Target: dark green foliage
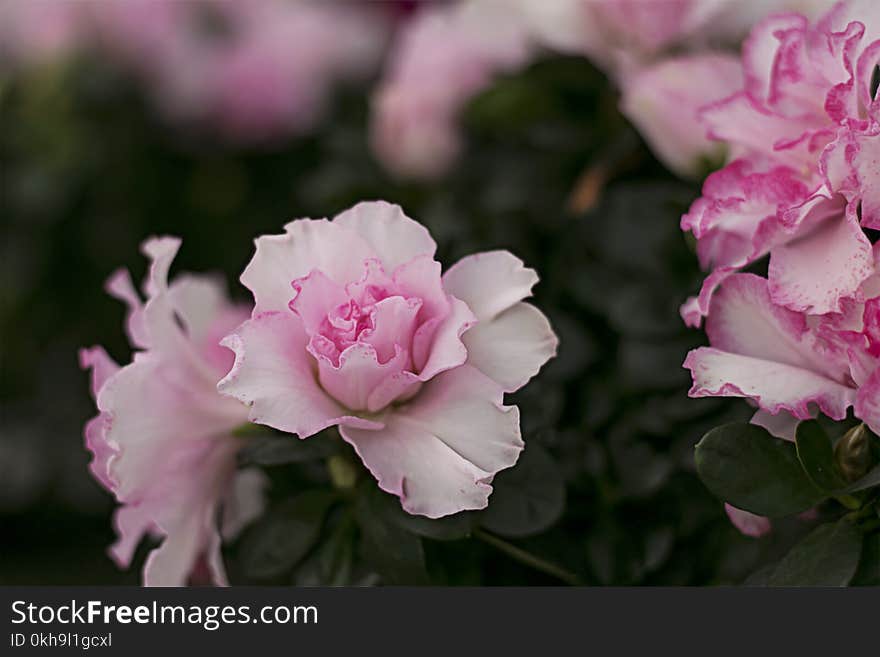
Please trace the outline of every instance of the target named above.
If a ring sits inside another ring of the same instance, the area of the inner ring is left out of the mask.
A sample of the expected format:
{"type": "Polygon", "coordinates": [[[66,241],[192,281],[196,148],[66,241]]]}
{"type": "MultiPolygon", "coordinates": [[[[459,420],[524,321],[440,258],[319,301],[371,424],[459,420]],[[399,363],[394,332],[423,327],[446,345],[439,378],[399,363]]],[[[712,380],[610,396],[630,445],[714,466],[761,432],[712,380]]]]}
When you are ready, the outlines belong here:
{"type": "Polygon", "coordinates": [[[247,577],[259,580],[269,579],[284,574],[301,561],[318,540],[325,518],[335,499],[331,491],[311,489],[274,506],[252,525],[244,535],[239,553],[243,574],[247,577]]]}
{"type": "Polygon", "coordinates": [[[853,523],[845,518],[835,523],[828,523],[820,525],[786,555],[769,576],[767,584],[773,586],[847,586],[857,570],[862,549],[862,536],[853,523]]]}
{"type": "Polygon", "coordinates": [[[713,429],[701,440],[696,449],[696,465],[702,480],[714,494],[738,508],[772,518],[790,515],[808,510],[824,500],[826,496],[810,479],[798,459],[798,452],[792,443],[773,437],[763,427],[742,423],[733,423],[713,429]]]}
{"type": "Polygon", "coordinates": [[[565,503],[565,488],[561,471],[556,463],[539,444],[535,443],[527,447],[514,467],[497,475],[493,481],[493,492],[490,506],[481,514],[480,525],[502,536],[519,538],[541,533],[554,524],[561,516],[565,503]]]}
{"type": "Polygon", "coordinates": [[[826,432],[817,421],[809,421],[798,424],[796,438],[797,455],[805,473],[818,489],[828,492],[839,490],[845,486],[846,482],[836,468],[832,443],[826,432]]]}
{"type": "MultiPolygon", "coordinates": [[[[795,445],[773,437],[764,429],[750,424],[734,423],[719,427],[707,433],[697,446],[696,461],[699,474],[708,488],[720,498],[738,508],[775,518],[794,514],[809,509],[830,498],[838,501],[827,505],[826,513],[812,532],[783,555],[778,563],[761,567],[746,580],[748,585],[793,586],[826,586],[869,585],[876,581],[880,558],[878,554],[878,536],[880,509],[876,474],[873,470],[850,486],[840,470],[840,448],[855,440],[861,454],[874,454],[877,438],[865,425],[856,425],[833,442],[819,421],[810,420],[797,424],[795,445]]],[[[836,431],[844,430],[846,423],[840,423],[836,431]]]]}

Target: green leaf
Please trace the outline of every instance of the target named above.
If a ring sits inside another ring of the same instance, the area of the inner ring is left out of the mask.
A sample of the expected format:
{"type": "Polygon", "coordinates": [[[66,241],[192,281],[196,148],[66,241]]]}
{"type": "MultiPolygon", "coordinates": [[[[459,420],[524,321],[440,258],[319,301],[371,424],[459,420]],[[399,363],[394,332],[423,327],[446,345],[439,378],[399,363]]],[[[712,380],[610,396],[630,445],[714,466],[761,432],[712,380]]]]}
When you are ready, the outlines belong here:
{"type": "Polygon", "coordinates": [[[318,539],[326,515],[336,498],[332,492],[324,490],[309,490],[278,505],[249,529],[242,541],[241,552],[242,568],[247,576],[258,579],[266,579],[278,576],[292,569],[309,551],[318,539]]]}
{"type": "Polygon", "coordinates": [[[354,541],[356,529],[351,513],[347,510],[331,530],[327,539],[322,541],[313,552],[296,570],[295,583],[301,586],[342,586],[350,583],[354,557],[354,541]]]}
{"type": "Polygon", "coordinates": [[[767,583],[771,586],[845,586],[849,584],[856,572],[862,550],[862,537],[860,532],[848,519],[844,518],[837,522],[820,525],[798,544],[780,561],[767,583]]]}
{"type": "Polygon", "coordinates": [[[763,587],[768,586],[770,578],[771,578],[777,566],[775,562],[761,567],[748,576],[743,583],[743,586],[756,587],[763,587]]]}
{"type": "Polygon", "coordinates": [[[526,537],[545,531],[561,517],[565,504],[565,490],[563,476],[555,461],[539,444],[532,442],[526,448],[515,466],[496,475],[493,482],[493,492],[490,497],[488,507],[483,513],[480,520],[482,526],[499,535],[512,538],[526,537]]]}
{"type": "Polygon", "coordinates": [[[476,514],[472,512],[462,512],[452,515],[436,519],[432,519],[407,513],[401,506],[399,499],[394,496],[383,493],[379,491],[385,500],[381,504],[385,517],[398,526],[422,537],[444,541],[461,539],[470,536],[476,523],[476,514]]]}
{"type": "Polygon", "coordinates": [[[877,465],[863,477],[845,488],[839,492],[851,493],[860,491],[877,486],[880,486],[880,465],[877,465]]]}
{"type": "Polygon", "coordinates": [[[810,479],[819,489],[829,492],[836,491],[846,486],[846,482],[838,473],[834,465],[834,452],[832,442],[818,421],[810,420],[798,424],[796,432],[796,449],[798,458],[804,470],[810,479]]]}
{"type": "Polygon", "coordinates": [[[738,508],[769,517],[781,517],[801,512],[811,508],[827,497],[814,486],[802,468],[794,445],[774,437],[761,427],[746,423],[732,423],[715,428],[706,434],[696,447],[695,461],[699,477],[714,495],[738,508]]]}
{"type": "Polygon", "coordinates": [[[859,567],[851,583],[853,586],[880,586],[880,532],[875,532],[864,537],[861,560],[860,559],[859,567]]]}
{"type": "MultiPolygon", "coordinates": [[[[421,538],[389,520],[378,502],[379,497],[362,485],[355,507],[355,515],[361,530],[361,554],[382,577],[385,583],[393,585],[416,585],[429,583],[421,538]]],[[[374,483],[370,482],[369,488],[375,488],[374,483]]]]}
{"type": "Polygon", "coordinates": [[[250,465],[271,466],[324,459],[336,452],[338,448],[337,442],[320,435],[303,440],[291,435],[284,436],[269,434],[254,438],[244,447],[239,451],[238,460],[241,466],[250,465]]]}
{"type": "Polygon", "coordinates": [[[402,528],[420,536],[431,539],[443,541],[457,540],[471,536],[475,524],[475,514],[471,512],[463,512],[437,519],[430,519],[423,516],[418,516],[407,513],[400,507],[398,502],[396,508],[390,509],[390,517],[393,522],[402,528]]]}

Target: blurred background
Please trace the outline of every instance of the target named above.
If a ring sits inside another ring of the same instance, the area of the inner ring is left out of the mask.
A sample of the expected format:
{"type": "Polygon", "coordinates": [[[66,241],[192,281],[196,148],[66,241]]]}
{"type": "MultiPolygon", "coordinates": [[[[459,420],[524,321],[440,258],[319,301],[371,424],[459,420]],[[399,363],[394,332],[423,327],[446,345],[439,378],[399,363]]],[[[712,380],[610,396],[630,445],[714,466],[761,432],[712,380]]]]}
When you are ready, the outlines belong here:
{"type": "MultiPolygon", "coordinates": [[[[804,529],[783,524],[760,541],[741,536],[693,473],[692,447],[706,429],[750,415],[746,404],[721,400],[690,400],[683,357],[704,336],[684,328],[677,308],[700,284],[696,259],[677,223],[699,191],[699,183],[683,181],[658,162],[620,111],[615,66],[589,48],[556,47],[548,41],[524,40],[515,21],[494,20],[473,31],[443,29],[424,15],[449,9],[451,3],[128,1],[0,0],[0,482],[0,584],[138,583],[142,556],[129,572],[119,572],[109,559],[111,498],[89,476],[81,428],[94,411],[77,348],[102,343],[119,363],[131,359],[121,326],[125,309],[103,292],[103,283],[117,267],[130,267],[137,281],[145,271],[138,244],[150,234],[174,234],[184,239],[177,270],[220,271],[237,299],[246,297],[236,278],[252,255],[252,240],[294,218],[331,216],[363,199],[387,199],[430,228],[445,266],[473,251],[504,248],[520,256],[542,276],[535,298],[561,336],[560,355],[512,401],[521,407],[524,439],[551,457],[538,468],[550,489],[553,523],[515,542],[577,572],[590,584],[701,584],[738,582],[804,529]]],[[[469,540],[426,546],[434,582],[456,584],[543,584],[555,582],[469,540]]],[[[510,1],[501,12],[509,19],[520,3],[510,1]]]]}

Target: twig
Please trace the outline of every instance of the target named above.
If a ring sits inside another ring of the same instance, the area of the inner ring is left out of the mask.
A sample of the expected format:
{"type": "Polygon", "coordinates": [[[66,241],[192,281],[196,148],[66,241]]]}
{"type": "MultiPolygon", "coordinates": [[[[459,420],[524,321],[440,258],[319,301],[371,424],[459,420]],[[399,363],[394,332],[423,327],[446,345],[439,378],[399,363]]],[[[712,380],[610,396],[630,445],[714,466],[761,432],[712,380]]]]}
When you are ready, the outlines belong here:
{"type": "Polygon", "coordinates": [[[517,561],[562,581],[572,586],[579,586],[583,585],[578,576],[553,563],[549,562],[482,529],[475,529],[473,535],[477,538],[505,553],[510,557],[517,561]]]}

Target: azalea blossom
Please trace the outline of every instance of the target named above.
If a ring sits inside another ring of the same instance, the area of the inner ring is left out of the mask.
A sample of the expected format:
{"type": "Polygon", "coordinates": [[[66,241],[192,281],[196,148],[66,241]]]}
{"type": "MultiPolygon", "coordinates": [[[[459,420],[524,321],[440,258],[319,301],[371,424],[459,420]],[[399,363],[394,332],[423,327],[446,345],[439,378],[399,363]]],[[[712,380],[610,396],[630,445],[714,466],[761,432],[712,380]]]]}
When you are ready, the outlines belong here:
{"type": "Polygon", "coordinates": [[[801,11],[812,17],[833,6],[832,0],[621,0],[561,0],[543,3],[524,0],[521,4],[535,40],[542,45],[561,52],[585,55],[614,81],[621,90],[621,110],[633,123],[656,156],[675,173],[687,177],[702,174],[708,164],[721,160],[726,153],[725,145],[709,138],[697,115],[701,106],[723,99],[742,87],[743,77],[740,67],[727,49],[744,36],[752,25],[769,15],[785,11],[801,11]]]}
{"type": "Polygon", "coordinates": [[[207,276],[181,275],[169,284],[168,271],[181,242],[173,237],[145,241],[142,249],[152,262],[144,290],[147,300],[143,304],[126,270],[119,271],[108,281],[108,291],[128,304],[127,333],[136,352],[131,363],[120,368],[100,346],[81,351],[81,365],[92,370],[92,393],[100,413],[85,426],[86,445],[93,456],[91,471],[100,484],[113,493],[120,505],[113,518],[118,538],[110,553],[121,567],[127,567],[143,536],[159,538],[162,544],[151,552],[143,569],[144,585],[183,585],[205,570],[214,584],[227,583],[220,548],[222,537],[231,537],[262,510],[263,475],[255,470],[236,471],[236,454],[242,441],[231,433],[248,420],[245,406],[216,392],[216,384],[232,366],[233,354],[218,344],[221,337],[247,317],[249,308],[230,304],[219,281],[207,276]]]}
{"type": "Polygon", "coordinates": [[[504,394],[522,388],[555,353],[557,340],[545,316],[525,299],[539,278],[506,250],[466,256],[443,274],[434,256],[436,245],[425,228],[406,216],[398,205],[366,201],[329,220],[300,219],[287,224],[284,234],[257,238],[255,254],[240,279],[254,295],[254,315],[221,342],[235,352],[235,363],[217,389],[249,405],[249,420],[306,438],[334,424],[377,480],[381,488],[400,497],[404,510],[434,518],[487,505],[494,474],[515,464],[523,447],[517,407],[503,405],[504,394]]]}
{"type": "Polygon", "coordinates": [[[404,26],[390,55],[383,78],[372,98],[371,141],[377,157],[394,175],[428,180],[443,174],[457,157],[462,147],[458,126],[459,113],[469,99],[488,86],[497,75],[517,69],[525,63],[533,52],[523,18],[506,2],[495,0],[478,0],[446,6],[426,7],[404,26]]]}
{"type": "Polygon", "coordinates": [[[0,5],[0,58],[7,57],[15,63],[49,59],[78,52],[89,52],[139,78],[158,111],[172,123],[206,130],[234,142],[250,144],[307,133],[317,126],[336,84],[369,76],[379,66],[392,24],[386,7],[301,0],[292,3],[275,0],[122,0],[106,1],[14,0],[0,5]]]}
{"type": "Polygon", "coordinates": [[[50,0],[34,0],[22,1],[12,0],[0,4],[0,65],[5,58],[19,65],[26,65],[48,61],[72,53],[83,46],[87,35],[87,18],[81,4],[77,2],[61,2],[50,0]]]}
{"type": "Polygon", "coordinates": [[[101,41],[143,77],[160,110],[170,119],[187,124],[206,125],[232,141],[254,143],[280,136],[299,135],[315,128],[335,83],[367,75],[378,65],[389,26],[381,10],[349,4],[310,2],[277,2],[272,0],[176,2],[172,0],[134,0],[116,3],[95,3],[94,16],[101,41]]]}
{"type": "Polygon", "coordinates": [[[739,38],[751,25],[772,12],[796,8],[811,12],[830,5],[829,0],[555,0],[546,3],[530,0],[461,0],[437,6],[427,5],[399,30],[371,108],[371,141],[378,159],[394,176],[432,180],[447,172],[462,150],[458,118],[467,102],[500,76],[516,71],[547,52],[583,55],[604,71],[624,92],[624,107],[639,129],[647,129],[649,145],[675,170],[691,173],[700,157],[711,158],[720,147],[709,142],[694,113],[699,104],[719,100],[733,92],[740,78],[725,62],[708,67],[713,58],[724,58],[721,48],[739,38]],[[691,70],[678,73],[662,64],[664,57],[675,51],[708,55],[707,63],[687,62],[691,70]],[[687,101],[683,108],[661,105],[684,96],[687,101]],[[698,76],[687,86],[681,83],[690,73],[698,76]]]}
{"type": "Polygon", "coordinates": [[[710,53],[674,57],[640,69],[624,79],[622,86],[621,111],[634,124],[653,151],[670,169],[682,176],[691,176],[701,173],[712,161],[721,160],[725,154],[724,143],[709,139],[699,127],[698,110],[708,103],[726,97],[742,85],[742,74],[738,60],[731,55],[710,53]]]}
{"type": "Polygon", "coordinates": [[[831,333],[809,323],[805,315],[772,303],[768,281],[752,274],[734,274],[727,278],[713,297],[706,323],[706,331],[712,346],[699,348],[689,353],[683,367],[691,370],[694,382],[690,396],[738,396],[752,399],[764,410],[774,415],[783,410],[802,420],[811,417],[810,404],[816,404],[827,416],[841,420],[856,400],[857,387],[853,380],[845,344],[829,340],[831,333]]]}
{"type": "MultiPolygon", "coordinates": [[[[751,423],[764,427],[773,436],[794,442],[798,421],[813,418],[819,411],[836,420],[844,419],[850,409],[876,433],[880,428],[880,341],[880,275],[874,274],[862,285],[861,294],[869,299],[865,302],[846,302],[844,312],[813,317],[772,303],[768,280],[751,274],[735,273],[726,278],[711,300],[705,327],[712,346],[698,348],[688,354],[683,366],[691,371],[694,382],[689,394],[693,397],[722,396],[748,398],[760,407],[751,423]]],[[[727,505],[726,512],[735,526],[744,534],[757,538],[770,530],[770,520],[727,505]]],[[[874,248],[875,258],[880,254],[880,249],[874,248]]]]}
{"type": "MultiPolygon", "coordinates": [[[[734,274],[726,279],[712,299],[705,327],[712,346],[699,348],[689,353],[683,366],[694,376],[690,396],[732,396],[752,399],[766,415],[781,417],[770,433],[788,438],[792,433],[791,418],[801,420],[813,417],[816,409],[835,420],[845,419],[849,408],[874,431],[880,430],[880,340],[880,276],[874,275],[863,285],[862,292],[869,301],[848,303],[844,313],[815,316],[797,312],[773,303],[767,279],[750,274],[734,274]]],[[[765,419],[757,423],[768,427],[765,419]]]]}
{"type": "Polygon", "coordinates": [[[845,300],[863,300],[860,287],[875,271],[871,244],[861,228],[875,226],[875,203],[870,184],[875,173],[877,124],[875,99],[871,94],[871,80],[880,52],[880,9],[876,3],[842,2],[813,25],[803,15],[787,14],[772,16],[754,28],[742,49],[743,89],[702,109],[700,117],[710,136],[727,144],[735,160],[707,179],[702,195],[682,219],[682,229],[691,231],[697,239],[701,265],[710,271],[698,296],[688,301],[681,311],[687,323],[697,326],[708,310],[713,291],[728,275],[769,254],[769,291],[773,302],[796,311],[818,314],[842,312],[845,300]]]}
{"type": "Polygon", "coordinates": [[[536,40],[543,45],[559,52],[584,55],[615,79],[626,71],[637,67],[675,45],[680,45],[689,40],[696,34],[704,34],[715,25],[710,21],[725,8],[726,0],[656,0],[649,2],[638,0],[560,0],[542,3],[521,0],[518,4],[526,16],[536,40]]]}
{"type": "Polygon", "coordinates": [[[520,0],[519,4],[537,40],[553,50],[584,55],[615,79],[625,76],[631,71],[656,62],[658,57],[675,50],[712,50],[741,38],[752,25],[771,14],[797,10],[813,17],[832,6],[834,0],[555,0],[551,2],[520,0]]]}
{"type": "MultiPolygon", "coordinates": [[[[880,288],[879,250],[863,229],[876,226],[871,182],[877,125],[876,102],[870,83],[880,54],[880,15],[875,4],[843,1],[812,25],[803,15],[776,15],[756,26],[743,47],[743,89],[700,110],[700,118],[712,136],[727,143],[735,159],[706,179],[701,196],[682,219],[682,227],[696,235],[699,261],[709,272],[698,297],[689,300],[681,311],[687,322],[697,326],[704,315],[710,346],[690,351],[683,365],[692,373],[691,397],[728,396],[748,398],[760,408],[752,421],[785,440],[793,440],[797,423],[821,413],[840,421],[851,412],[874,430],[880,429],[878,348],[880,288]],[[767,278],[736,272],[769,255],[767,278]]],[[[770,530],[769,520],[729,506],[725,508],[733,524],[748,536],[759,536],[770,530]]]]}

